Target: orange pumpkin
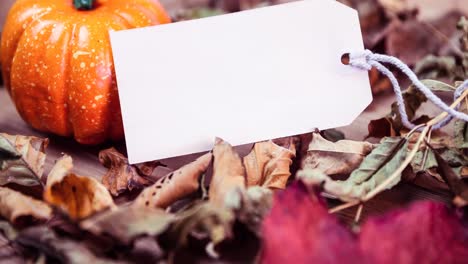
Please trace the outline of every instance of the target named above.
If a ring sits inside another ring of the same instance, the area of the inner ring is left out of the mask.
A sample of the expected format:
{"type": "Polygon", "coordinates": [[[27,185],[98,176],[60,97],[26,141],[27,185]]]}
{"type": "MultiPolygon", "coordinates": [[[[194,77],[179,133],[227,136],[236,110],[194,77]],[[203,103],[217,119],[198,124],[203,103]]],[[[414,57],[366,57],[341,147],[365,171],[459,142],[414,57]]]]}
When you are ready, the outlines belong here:
{"type": "Polygon", "coordinates": [[[99,0],[95,1],[81,0],[17,0],[8,15],[1,38],[0,59],[4,81],[18,111],[24,120],[36,129],[64,136],[74,136],[77,141],[84,144],[97,144],[109,139],[116,140],[123,138],[123,128],[108,31],[168,23],[170,19],[157,0],[99,0]]]}

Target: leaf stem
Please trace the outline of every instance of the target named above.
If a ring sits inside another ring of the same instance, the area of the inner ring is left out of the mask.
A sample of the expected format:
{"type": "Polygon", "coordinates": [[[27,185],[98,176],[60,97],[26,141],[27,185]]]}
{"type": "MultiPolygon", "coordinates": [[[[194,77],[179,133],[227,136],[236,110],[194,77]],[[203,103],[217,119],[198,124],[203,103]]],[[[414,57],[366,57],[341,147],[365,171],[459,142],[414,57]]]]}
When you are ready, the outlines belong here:
{"type": "Polygon", "coordinates": [[[358,208],[355,216],[354,222],[357,223],[359,222],[363,209],[363,204],[361,203],[358,208]]]}
{"type": "Polygon", "coordinates": [[[348,208],[359,204],[361,202],[359,201],[352,201],[340,205],[333,208],[329,209],[329,211],[328,211],[330,214],[335,213],[348,208]]]}

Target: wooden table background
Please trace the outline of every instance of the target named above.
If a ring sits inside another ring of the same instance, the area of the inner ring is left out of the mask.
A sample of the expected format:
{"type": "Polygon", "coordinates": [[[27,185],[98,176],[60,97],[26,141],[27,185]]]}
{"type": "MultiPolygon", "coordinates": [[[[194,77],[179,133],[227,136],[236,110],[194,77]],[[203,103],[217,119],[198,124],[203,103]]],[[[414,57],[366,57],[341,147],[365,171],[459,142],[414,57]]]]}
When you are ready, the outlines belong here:
{"type": "MultiPolygon", "coordinates": [[[[98,152],[106,147],[114,146],[121,150],[125,150],[125,142],[108,143],[104,145],[96,146],[87,146],[79,145],[71,139],[58,137],[44,134],[34,130],[30,127],[20,118],[13,105],[6,90],[0,86],[0,132],[12,134],[32,135],[42,137],[47,137],[51,140],[49,146],[46,152],[47,156],[45,167],[45,175],[49,172],[56,159],[64,153],[71,155],[74,161],[74,172],[80,175],[93,177],[100,179],[107,170],[98,162],[98,152]]],[[[391,208],[399,207],[412,201],[422,199],[427,199],[450,203],[451,195],[446,188],[441,188],[439,183],[431,182],[436,180],[426,178],[418,180],[427,181],[423,184],[403,183],[391,190],[384,192],[365,204],[362,216],[363,219],[372,214],[379,214],[391,208]],[[435,188],[427,188],[420,186],[435,186],[435,188]]],[[[375,98],[373,102],[353,123],[348,126],[339,129],[345,133],[347,139],[362,140],[367,133],[367,127],[369,120],[382,117],[390,110],[390,104],[394,101],[393,94],[389,93],[375,98]]],[[[175,169],[185,164],[194,159],[197,155],[186,156],[160,160],[169,167],[175,169]]],[[[354,217],[356,208],[350,208],[339,213],[339,214],[347,223],[351,222],[354,217]]],[[[243,145],[236,148],[240,155],[244,156],[250,151],[251,145],[243,145]]]]}

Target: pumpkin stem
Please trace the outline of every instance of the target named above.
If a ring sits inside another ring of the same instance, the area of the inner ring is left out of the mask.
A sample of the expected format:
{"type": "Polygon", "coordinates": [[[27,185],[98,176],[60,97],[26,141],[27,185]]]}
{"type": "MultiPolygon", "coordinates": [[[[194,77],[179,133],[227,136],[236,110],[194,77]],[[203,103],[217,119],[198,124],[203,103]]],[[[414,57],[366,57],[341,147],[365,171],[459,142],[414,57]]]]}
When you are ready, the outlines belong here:
{"type": "Polygon", "coordinates": [[[94,0],[73,0],[73,4],[76,9],[81,10],[89,10],[93,9],[94,4],[94,0]]]}

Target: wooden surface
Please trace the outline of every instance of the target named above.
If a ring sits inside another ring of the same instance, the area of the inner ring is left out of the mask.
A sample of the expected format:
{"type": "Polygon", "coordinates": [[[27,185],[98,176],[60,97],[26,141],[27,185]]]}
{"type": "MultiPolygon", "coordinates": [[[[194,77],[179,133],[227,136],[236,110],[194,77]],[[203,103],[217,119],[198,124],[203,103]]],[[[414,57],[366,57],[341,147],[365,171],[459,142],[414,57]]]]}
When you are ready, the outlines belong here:
{"type": "MultiPolygon", "coordinates": [[[[110,146],[114,146],[123,151],[125,150],[124,142],[107,143],[106,145],[96,146],[91,147],[78,144],[71,139],[57,137],[41,133],[30,128],[20,117],[17,113],[5,89],[0,86],[0,132],[12,134],[33,135],[41,137],[48,137],[50,140],[50,144],[47,150],[47,158],[45,168],[46,175],[56,159],[64,153],[71,155],[74,161],[74,172],[80,175],[90,176],[100,179],[107,170],[99,163],[97,155],[99,151],[110,146]]],[[[429,199],[450,203],[450,194],[446,188],[439,188],[440,184],[432,182],[431,178],[428,182],[424,182],[423,186],[433,185],[438,188],[424,188],[414,184],[408,183],[401,184],[392,190],[384,192],[365,204],[363,212],[363,218],[371,214],[376,214],[381,213],[391,208],[395,208],[414,200],[423,199],[429,199]]],[[[374,101],[353,123],[345,127],[339,129],[345,133],[348,139],[362,140],[367,133],[367,125],[369,120],[382,117],[389,111],[389,107],[393,100],[392,93],[387,95],[376,97],[374,101]]],[[[167,166],[174,169],[194,159],[197,155],[186,156],[162,160],[167,166]]],[[[353,220],[356,208],[351,208],[341,212],[340,215],[348,222],[353,220]]],[[[251,145],[245,145],[236,148],[241,156],[245,155],[250,151],[251,145]]]]}

